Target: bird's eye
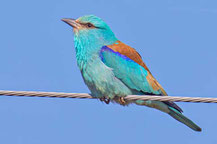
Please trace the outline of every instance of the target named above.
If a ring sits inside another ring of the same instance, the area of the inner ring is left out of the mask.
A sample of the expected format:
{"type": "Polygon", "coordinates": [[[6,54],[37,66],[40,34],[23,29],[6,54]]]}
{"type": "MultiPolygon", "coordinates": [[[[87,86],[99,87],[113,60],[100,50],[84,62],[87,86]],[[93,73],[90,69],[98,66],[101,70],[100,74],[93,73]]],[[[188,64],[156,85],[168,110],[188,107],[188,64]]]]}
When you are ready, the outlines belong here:
{"type": "Polygon", "coordinates": [[[87,23],[87,27],[91,28],[92,26],[93,28],[93,24],[89,23],[87,23]]]}

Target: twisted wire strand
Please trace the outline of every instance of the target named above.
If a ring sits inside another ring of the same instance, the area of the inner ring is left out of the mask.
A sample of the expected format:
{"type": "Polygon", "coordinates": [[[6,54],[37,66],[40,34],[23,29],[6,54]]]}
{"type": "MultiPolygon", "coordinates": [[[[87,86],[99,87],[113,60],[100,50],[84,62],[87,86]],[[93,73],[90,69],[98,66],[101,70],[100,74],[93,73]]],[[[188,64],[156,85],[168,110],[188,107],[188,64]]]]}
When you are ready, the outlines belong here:
{"type": "MultiPolygon", "coordinates": [[[[42,97],[61,98],[81,98],[96,99],[90,95],[86,93],[72,93],[54,92],[47,92],[29,91],[12,91],[0,90],[0,95],[9,96],[16,96],[35,97],[42,97]]],[[[182,102],[186,102],[203,103],[217,103],[217,98],[212,98],[194,97],[181,97],[165,96],[141,95],[129,95],[123,98],[126,100],[146,100],[165,101],[182,102]]]]}

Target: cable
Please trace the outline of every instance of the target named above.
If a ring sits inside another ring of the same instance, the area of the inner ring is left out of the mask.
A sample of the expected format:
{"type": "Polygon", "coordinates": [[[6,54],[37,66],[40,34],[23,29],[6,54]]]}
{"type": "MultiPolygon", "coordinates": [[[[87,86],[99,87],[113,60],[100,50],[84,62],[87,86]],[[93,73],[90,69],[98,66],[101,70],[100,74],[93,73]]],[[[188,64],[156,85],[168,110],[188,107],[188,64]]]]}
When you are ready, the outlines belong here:
{"type": "MultiPolygon", "coordinates": [[[[71,93],[53,92],[45,92],[27,91],[12,91],[0,90],[0,95],[11,96],[17,96],[36,97],[42,97],[61,98],[83,98],[96,99],[90,95],[86,93],[71,93]]],[[[217,98],[211,98],[193,97],[181,97],[165,96],[141,95],[129,95],[123,98],[126,100],[147,100],[164,101],[183,102],[187,102],[204,103],[217,103],[217,98]]]]}

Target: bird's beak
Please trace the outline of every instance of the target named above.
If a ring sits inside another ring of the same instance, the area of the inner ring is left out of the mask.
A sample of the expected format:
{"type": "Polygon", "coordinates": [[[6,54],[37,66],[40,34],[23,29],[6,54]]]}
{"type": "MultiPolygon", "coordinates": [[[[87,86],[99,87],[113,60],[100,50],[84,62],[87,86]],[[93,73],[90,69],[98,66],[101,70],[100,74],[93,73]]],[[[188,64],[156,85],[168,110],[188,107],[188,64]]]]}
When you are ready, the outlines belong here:
{"type": "Polygon", "coordinates": [[[78,22],[77,23],[75,19],[68,18],[65,18],[61,19],[61,20],[74,28],[79,29],[77,28],[81,27],[81,23],[80,25],[78,22]]]}

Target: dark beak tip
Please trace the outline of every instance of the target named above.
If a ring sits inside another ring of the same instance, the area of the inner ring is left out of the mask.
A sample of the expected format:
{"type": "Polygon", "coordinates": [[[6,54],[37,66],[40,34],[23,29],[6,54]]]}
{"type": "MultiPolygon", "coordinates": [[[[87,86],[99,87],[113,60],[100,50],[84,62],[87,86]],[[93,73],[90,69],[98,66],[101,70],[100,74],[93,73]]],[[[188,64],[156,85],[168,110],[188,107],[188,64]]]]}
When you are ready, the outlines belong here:
{"type": "Polygon", "coordinates": [[[74,28],[77,28],[81,25],[75,21],[77,20],[70,18],[62,18],[61,20],[67,24],[74,28]]]}
{"type": "Polygon", "coordinates": [[[69,19],[66,18],[62,18],[61,21],[65,22],[69,19]]]}

